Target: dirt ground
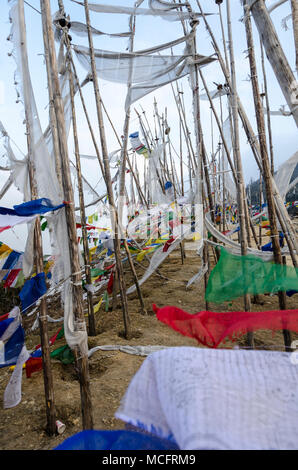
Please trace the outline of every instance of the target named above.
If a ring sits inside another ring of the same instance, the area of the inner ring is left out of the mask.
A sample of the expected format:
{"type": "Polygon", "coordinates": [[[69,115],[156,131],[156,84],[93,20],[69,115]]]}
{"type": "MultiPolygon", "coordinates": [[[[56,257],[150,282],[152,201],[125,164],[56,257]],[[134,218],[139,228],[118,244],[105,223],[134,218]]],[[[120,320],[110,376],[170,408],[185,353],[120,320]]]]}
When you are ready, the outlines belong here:
{"type": "MultiPolygon", "coordinates": [[[[159,268],[159,274],[154,274],[141,286],[148,314],[144,316],[140,314],[139,302],[136,294],[129,295],[129,313],[134,336],[129,341],[122,338],[123,322],[120,301],[116,310],[106,312],[102,307],[96,315],[97,327],[97,336],[89,338],[89,348],[101,345],[143,345],[188,346],[202,347],[194,340],[183,336],[158,321],[152,310],[153,303],[160,307],[167,305],[174,305],[192,313],[205,309],[203,282],[193,285],[186,290],[187,281],[199,270],[200,262],[196,252],[187,250],[184,263],[181,262],[180,250],[175,250],[159,268]]],[[[3,410],[3,394],[11,374],[9,368],[0,368],[0,450],[41,450],[52,449],[68,437],[82,430],[81,417],[80,391],[73,364],[64,365],[59,361],[52,360],[57,418],[67,426],[64,434],[51,437],[45,432],[46,419],[43,376],[42,371],[36,372],[29,379],[23,371],[22,392],[22,402],[14,408],[3,410]]],[[[114,415],[130,381],[146,358],[117,351],[97,351],[89,358],[89,366],[93,407],[94,429],[124,429],[124,423],[116,419],[114,415]]],[[[254,333],[255,347],[262,349],[274,348],[284,350],[282,332],[277,332],[273,335],[271,331],[259,331],[254,333]]],[[[252,310],[257,311],[279,309],[277,296],[269,296],[261,295],[262,304],[253,304],[252,310]]],[[[235,311],[243,309],[242,299],[236,301],[209,305],[211,311],[235,311]]],[[[28,325],[24,325],[26,329],[26,342],[28,350],[40,343],[38,329],[33,332],[28,331],[33,322],[33,318],[28,325]]],[[[49,315],[54,318],[62,316],[58,301],[49,304],[49,315]]],[[[287,299],[287,309],[297,308],[297,294],[287,299]]],[[[219,347],[233,347],[237,344],[243,347],[246,342],[244,337],[236,343],[227,342],[219,347]]],[[[60,328],[61,324],[49,323],[49,332],[52,336],[60,328]]],[[[127,284],[132,285],[128,266],[125,266],[127,284]]],[[[52,349],[64,344],[66,340],[62,339],[55,343],[52,349]]],[[[142,277],[142,269],[138,265],[138,276],[142,277]]],[[[293,339],[298,339],[298,335],[292,334],[293,339]]]]}

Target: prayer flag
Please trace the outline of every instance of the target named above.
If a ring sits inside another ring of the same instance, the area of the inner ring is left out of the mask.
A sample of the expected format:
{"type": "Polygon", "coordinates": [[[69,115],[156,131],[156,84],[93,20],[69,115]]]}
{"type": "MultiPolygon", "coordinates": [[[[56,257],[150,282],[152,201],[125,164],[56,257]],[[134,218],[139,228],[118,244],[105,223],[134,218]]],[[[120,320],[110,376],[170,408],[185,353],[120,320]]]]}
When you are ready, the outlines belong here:
{"type": "Polygon", "coordinates": [[[16,225],[29,222],[35,218],[38,214],[42,214],[47,212],[56,210],[64,206],[64,203],[57,206],[53,206],[50,200],[45,198],[29,201],[19,205],[15,205],[13,209],[8,208],[4,207],[0,207],[0,232],[8,229],[16,225]]]}
{"type": "Polygon", "coordinates": [[[288,330],[298,332],[298,309],[277,311],[247,312],[219,312],[203,311],[193,314],[187,312],[174,306],[167,306],[159,309],[153,304],[153,310],[156,314],[158,320],[166,324],[183,335],[193,338],[205,346],[212,348],[217,348],[221,342],[227,339],[234,341],[249,331],[255,331],[260,329],[279,330],[287,329],[288,330]]]}
{"type": "Polygon", "coordinates": [[[229,253],[226,249],[221,248],[219,261],[212,271],[209,278],[205,296],[206,300],[210,302],[222,302],[231,300],[242,296],[245,294],[254,294],[275,293],[279,291],[298,290],[298,269],[291,266],[281,265],[272,262],[264,261],[257,256],[251,255],[240,256],[229,253]]]}
{"type": "Polygon", "coordinates": [[[4,394],[4,408],[9,408],[17,405],[21,400],[22,365],[28,359],[29,355],[25,345],[25,334],[21,322],[20,310],[17,306],[7,315],[5,315],[0,318],[0,368],[15,365],[14,371],[6,388],[4,394]]]}
{"type": "Polygon", "coordinates": [[[45,278],[45,273],[41,272],[27,281],[25,283],[19,295],[21,300],[23,313],[32,305],[42,296],[46,293],[47,289],[45,278]]]}

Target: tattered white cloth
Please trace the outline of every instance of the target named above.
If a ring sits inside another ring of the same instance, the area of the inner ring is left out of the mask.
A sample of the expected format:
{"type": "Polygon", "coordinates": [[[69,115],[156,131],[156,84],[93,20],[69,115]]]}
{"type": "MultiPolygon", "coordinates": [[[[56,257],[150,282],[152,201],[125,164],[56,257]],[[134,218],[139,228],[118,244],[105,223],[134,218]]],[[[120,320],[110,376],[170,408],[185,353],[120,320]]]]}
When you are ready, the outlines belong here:
{"type": "Polygon", "coordinates": [[[156,352],[148,356],[132,380],[115,416],[119,419],[164,438],[171,439],[177,443],[181,450],[292,450],[298,448],[298,368],[290,353],[276,351],[218,350],[188,347],[175,347],[156,352]]]}

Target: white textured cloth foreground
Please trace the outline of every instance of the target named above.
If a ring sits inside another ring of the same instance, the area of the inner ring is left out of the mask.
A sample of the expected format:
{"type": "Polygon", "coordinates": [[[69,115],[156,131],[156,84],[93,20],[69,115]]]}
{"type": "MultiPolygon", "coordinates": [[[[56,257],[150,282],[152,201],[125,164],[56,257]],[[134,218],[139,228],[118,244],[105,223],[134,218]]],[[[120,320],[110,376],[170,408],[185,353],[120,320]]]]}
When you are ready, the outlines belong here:
{"type": "Polygon", "coordinates": [[[270,450],[289,450],[298,449],[298,366],[291,362],[291,353],[273,351],[215,350],[187,347],[176,347],[153,353],[147,357],[131,382],[115,416],[119,419],[165,438],[173,439],[182,450],[270,450]]]}

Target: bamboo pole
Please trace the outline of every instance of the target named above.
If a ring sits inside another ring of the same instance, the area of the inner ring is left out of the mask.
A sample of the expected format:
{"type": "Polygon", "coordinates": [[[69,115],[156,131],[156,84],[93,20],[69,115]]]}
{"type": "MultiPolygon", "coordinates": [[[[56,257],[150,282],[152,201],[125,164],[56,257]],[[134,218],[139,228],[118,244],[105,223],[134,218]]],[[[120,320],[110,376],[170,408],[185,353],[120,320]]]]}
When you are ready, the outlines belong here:
{"type": "Polygon", "coordinates": [[[82,88],[79,81],[77,74],[75,65],[71,55],[70,59],[72,68],[73,75],[75,80],[75,82],[78,88],[81,101],[85,116],[92,140],[96,154],[101,170],[104,180],[105,178],[104,168],[103,164],[99,149],[97,143],[97,142],[91,123],[89,115],[87,109],[84,97],[82,92],[82,88]]]}
{"type": "Polygon", "coordinates": [[[147,133],[151,140],[151,144],[153,145],[154,141],[154,139],[149,123],[145,112],[141,105],[140,104],[141,111],[142,109],[142,115],[143,113],[144,117],[147,127],[148,130],[147,133]]]}
{"type": "MultiPolygon", "coordinates": [[[[75,214],[74,207],[74,199],[71,180],[67,144],[63,105],[60,88],[56,56],[50,4],[49,0],[40,0],[41,11],[42,15],[43,34],[44,42],[48,42],[49,49],[50,67],[53,90],[54,107],[56,115],[61,161],[62,178],[65,198],[69,202],[65,209],[67,224],[69,242],[69,249],[72,277],[72,289],[75,324],[82,329],[86,328],[83,309],[81,272],[77,239],[75,214]]],[[[78,375],[80,383],[82,416],[83,426],[84,429],[93,429],[92,406],[87,353],[88,347],[86,334],[86,344],[76,347],[75,352],[78,375]]]]}
{"type": "Polygon", "coordinates": [[[171,84],[179,116],[180,119],[182,124],[182,127],[185,139],[188,149],[189,154],[189,158],[191,161],[191,166],[193,170],[195,169],[197,164],[195,158],[195,151],[194,151],[192,142],[190,136],[190,132],[187,123],[186,119],[186,115],[181,96],[181,94],[183,98],[183,92],[179,90],[178,85],[179,84],[176,84],[177,88],[177,96],[175,96],[173,88],[173,85],[171,84]]]}
{"type": "MultiPolygon", "coordinates": [[[[222,148],[221,158],[222,156],[222,216],[223,232],[225,232],[226,228],[226,224],[225,205],[225,172],[224,157],[224,153],[222,148]]],[[[221,125],[223,129],[223,119],[222,102],[222,98],[221,96],[219,97],[220,103],[220,107],[221,125]]]]}
{"type": "MultiPolygon", "coordinates": [[[[298,267],[296,256],[298,252],[298,247],[295,229],[278,191],[274,178],[271,176],[271,180],[278,218],[280,223],[288,245],[292,261],[294,266],[298,267]]],[[[257,139],[253,131],[252,127],[241,102],[241,101],[238,95],[238,111],[246,134],[256,162],[261,172],[263,171],[261,163],[260,150],[257,139]]],[[[206,28],[211,38],[213,47],[216,53],[223,73],[227,82],[227,84],[231,89],[231,84],[228,71],[225,64],[216,41],[216,40],[202,9],[199,0],[196,0],[206,28]]]]}
{"type": "Polygon", "coordinates": [[[130,337],[130,323],[127,300],[126,290],[123,273],[123,269],[121,257],[118,228],[118,215],[114,200],[108,154],[105,132],[103,119],[101,98],[98,85],[94,51],[90,22],[90,17],[88,4],[88,0],[84,0],[84,5],[86,22],[88,33],[88,37],[92,75],[93,79],[93,83],[96,105],[98,123],[101,142],[105,178],[110,206],[110,210],[113,223],[114,233],[114,248],[116,264],[118,274],[120,294],[122,304],[122,308],[124,325],[124,334],[127,339],[130,337]]]}
{"type": "MultiPolygon", "coordinates": [[[[126,155],[127,162],[130,170],[133,176],[138,192],[140,199],[143,203],[143,204],[147,206],[147,202],[144,194],[141,188],[140,182],[137,174],[136,174],[130,161],[128,153],[126,155]]],[[[102,107],[109,122],[115,135],[120,147],[122,147],[122,142],[109,115],[104,104],[102,100],[101,101],[102,107]]]]}
{"type": "Polygon", "coordinates": [[[215,108],[205,79],[203,74],[201,70],[199,68],[200,77],[202,81],[204,87],[213,113],[216,120],[217,126],[220,133],[221,138],[227,157],[232,173],[235,183],[236,185],[237,179],[237,175],[234,166],[226,140],[224,135],[222,126],[220,120],[215,108]]]}
{"type": "MultiPolygon", "coordinates": [[[[42,297],[40,301],[39,326],[40,332],[42,356],[43,373],[46,409],[47,424],[46,428],[49,435],[54,435],[56,428],[56,415],[53,380],[51,365],[48,329],[47,320],[47,311],[46,298],[42,297]]],[[[34,118],[30,100],[26,92],[24,94],[24,105],[26,124],[26,128],[28,155],[28,169],[31,193],[31,197],[33,200],[38,198],[38,193],[34,160],[34,149],[32,143],[31,134],[32,130],[31,128],[34,118]]],[[[26,75],[29,75],[29,70],[26,40],[26,31],[24,11],[24,4],[23,0],[18,0],[18,8],[20,35],[20,39],[22,66],[23,71],[26,71],[26,75]]],[[[40,217],[37,217],[34,225],[34,245],[36,273],[38,274],[44,272],[42,238],[40,222],[40,217]]]]}
{"type": "MultiPolygon", "coordinates": [[[[279,264],[283,264],[281,250],[279,242],[279,236],[277,228],[275,208],[270,175],[271,175],[267,147],[263,109],[260,94],[255,56],[250,14],[247,0],[244,0],[244,16],[249,58],[250,66],[251,78],[258,131],[260,148],[264,175],[264,179],[268,209],[268,215],[270,223],[271,238],[274,258],[275,263],[279,264]]],[[[281,291],[278,293],[279,301],[279,306],[281,310],[286,310],[286,293],[281,291]]],[[[291,336],[289,330],[283,330],[286,351],[290,347],[291,341],[291,336]]]]}
{"type": "Polygon", "coordinates": [[[179,139],[180,163],[180,169],[181,187],[181,193],[183,197],[184,195],[184,184],[183,165],[183,156],[182,137],[182,124],[180,120],[179,121],[179,139]]]}
{"type": "MultiPolygon", "coordinates": [[[[146,132],[142,119],[140,115],[136,109],[135,110],[139,120],[140,126],[144,135],[146,143],[148,149],[150,149],[150,146],[147,133],[146,132]]],[[[164,194],[165,194],[164,183],[162,180],[162,178],[157,168],[155,168],[157,177],[160,184],[161,189],[163,193],[164,194]]]]}
{"type": "MultiPolygon", "coordinates": [[[[237,178],[237,202],[238,216],[240,231],[240,237],[241,253],[243,257],[247,254],[247,236],[245,224],[245,204],[244,202],[245,194],[242,165],[240,150],[239,134],[238,113],[237,88],[236,79],[234,53],[231,22],[230,9],[230,2],[227,0],[226,6],[227,16],[227,21],[229,45],[231,76],[231,101],[232,109],[234,146],[233,150],[234,160],[237,178]]],[[[244,305],[245,311],[251,311],[251,300],[249,294],[244,294],[244,305]]],[[[253,347],[253,332],[247,332],[247,344],[251,347],[253,347]]]]}
{"type": "Polygon", "coordinates": [[[221,8],[221,4],[223,0],[216,0],[216,3],[218,6],[219,15],[221,28],[222,40],[224,49],[225,63],[228,70],[230,69],[230,67],[228,55],[224,28],[222,14],[221,8]]]}
{"type": "Polygon", "coordinates": [[[163,180],[166,181],[169,176],[167,165],[167,160],[166,151],[164,134],[161,122],[161,117],[159,116],[156,99],[154,97],[154,103],[155,115],[157,118],[159,129],[160,135],[162,139],[163,149],[163,162],[161,162],[161,166],[163,167],[164,173],[165,176],[164,176],[163,180]],[[167,173],[167,177],[166,175],[167,173]]]}
{"type": "MultiPolygon", "coordinates": [[[[197,192],[194,203],[202,206],[202,217],[204,217],[204,211],[205,201],[203,180],[204,182],[204,174],[208,176],[208,186],[209,198],[209,202],[212,206],[212,198],[210,182],[208,172],[206,165],[206,154],[204,145],[202,128],[201,123],[199,92],[199,81],[198,66],[196,63],[191,67],[190,76],[190,82],[193,98],[193,102],[194,124],[196,140],[197,164],[197,192]],[[204,171],[204,165],[205,167],[205,174],[204,171]]],[[[190,23],[193,34],[193,39],[190,46],[194,62],[196,62],[196,40],[195,33],[197,25],[197,21],[191,21],[190,23]]],[[[208,245],[203,242],[203,263],[209,265],[209,260],[208,245]]],[[[204,276],[205,290],[207,286],[209,276],[208,269],[204,276]]],[[[203,237],[206,238],[206,227],[203,221],[203,237]]],[[[208,301],[205,301],[205,306],[206,310],[209,310],[209,305],[208,301]]],[[[187,8],[190,13],[192,9],[187,1],[187,8]]]]}
{"type": "MultiPolygon", "coordinates": [[[[267,57],[271,65],[290,110],[297,126],[298,126],[298,84],[296,80],[282,48],[277,34],[264,0],[250,0],[247,5],[250,9],[266,52],[267,57]]],[[[297,13],[296,15],[296,24],[297,22],[297,13]]]]}
{"type": "Polygon", "coordinates": [[[291,0],[291,5],[292,17],[293,27],[294,41],[296,56],[296,72],[298,75],[298,4],[297,0],[291,0]]]}
{"type": "Polygon", "coordinates": [[[138,278],[132,259],[126,239],[124,239],[124,245],[125,249],[128,259],[129,263],[133,276],[140,304],[141,312],[142,315],[147,315],[147,313],[144,302],[142,294],[138,280],[138,278]]]}
{"type": "MultiPolygon", "coordinates": [[[[205,80],[203,74],[201,70],[199,70],[200,76],[202,80],[211,108],[215,117],[220,134],[221,138],[232,173],[236,186],[237,188],[237,177],[234,165],[232,161],[230,153],[224,134],[221,122],[216,111],[205,80]]],[[[258,246],[256,233],[255,232],[254,227],[248,213],[246,205],[246,200],[244,197],[245,213],[245,224],[248,230],[249,226],[252,231],[254,239],[258,246]]],[[[248,234],[249,236],[249,231],[248,234]]]]}
{"type": "MultiPolygon", "coordinates": [[[[76,163],[76,168],[78,184],[79,199],[81,222],[81,227],[83,242],[84,263],[85,275],[87,285],[91,286],[92,282],[91,276],[90,257],[86,226],[86,221],[85,204],[83,191],[81,167],[79,145],[77,129],[77,124],[75,106],[75,97],[74,80],[72,68],[72,55],[68,33],[68,22],[62,29],[67,50],[67,64],[66,68],[68,75],[70,93],[72,120],[74,144],[76,163]]],[[[93,303],[93,293],[88,288],[87,293],[88,316],[89,328],[89,336],[96,336],[96,330],[93,303]]],[[[65,11],[64,9],[63,0],[58,0],[60,14],[65,17],[65,11]]]]}
{"type": "MultiPolygon", "coordinates": [[[[260,171],[259,184],[259,193],[260,209],[260,213],[262,210],[263,200],[263,196],[262,179],[262,175],[260,171]]],[[[260,218],[259,225],[259,243],[261,247],[262,245],[262,227],[261,220],[260,218]]]]}
{"type": "MultiPolygon", "coordinates": [[[[128,157],[127,151],[127,147],[128,127],[130,115],[130,109],[126,114],[124,126],[124,138],[121,143],[120,139],[114,127],[106,110],[105,111],[107,116],[113,128],[119,144],[120,144],[122,150],[121,152],[122,156],[128,163],[131,171],[136,182],[137,187],[140,192],[139,193],[143,199],[145,205],[147,205],[145,197],[140,187],[139,182],[136,177],[128,157]]],[[[129,263],[135,282],[138,295],[140,301],[141,309],[142,314],[146,314],[146,309],[145,309],[142,295],[137,276],[131,256],[125,238],[124,239],[124,245],[128,259],[129,263]]],[[[123,192],[125,185],[125,178],[122,182],[122,186],[124,184],[120,190],[120,197],[125,197],[123,192]]],[[[119,280],[117,272],[115,274],[115,290],[117,285],[119,286],[119,280]]],[[[133,18],[131,18],[131,33],[134,34],[135,27],[134,22],[132,23],[133,18]]],[[[133,49],[133,36],[131,39],[131,46],[130,44],[131,52],[133,49]]],[[[124,170],[124,177],[125,175],[125,160],[122,166],[122,172],[124,170]]],[[[116,302],[114,299],[113,303],[114,307],[116,302]]],[[[128,87],[130,89],[130,83],[128,87]]]]}
{"type": "MultiPolygon", "coordinates": [[[[122,141],[120,163],[119,191],[118,208],[118,215],[120,226],[121,232],[123,225],[123,209],[125,197],[125,182],[126,166],[127,154],[128,136],[130,117],[130,105],[126,112],[125,116],[122,141]]],[[[129,21],[130,36],[129,47],[129,53],[133,53],[135,30],[135,16],[131,14],[129,21]]],[[[133,63],[134,62],[130,61],[129,70],[129,74],[127,86],[127,97],[130,97],[131,93],[131,83],[133,70],[132,67],[133,63]]],[[[123,235],[121,238],[124,238],[124,233],[123,235]]]]}
{"type": "Polygon", "coordinates": [[[115,311],[117,308],[117,303],[118,305],[117,299],[118,301],[117,293],[119,289],[119,285],[117,271],[118,270],[114,269],[114,277],[113,288],[112,305],[112,311],[115,311]]]}
{"type": "Polygon", "coordinates": [[[56,116],[54,106],[53,91],[52,82],[50,74],[49,60],[49,48],[48,43],[45,39],[44,44],[44,54],[45,60],[48,65],[46,68],[47,70],[47,78],[49,98],[49,110],[50,122],[49,124],[51,129],[52,135],[53,147],[53,151],[55,159],[55,164],[57,177],[60,187],[61,193],[63,193],[63,187],[61,170],[61,166],[59,146],[59,142],[57,124],[56,116]]]}
{"type": "MultiPolygon", "coordinates": [[[[167,118],[167,109],[166,107],[166,111],[165,124],[167,130],[168,128],[168,132],[165,133],[168,137],[169,152],[171,167],[171,172],[173,176],[173,181],[174,183],[175,175],[174,171],[175,169],[171,152],[171,144],[169,135],[170,129],[168,125],[167,118]]],[[[184,245],[184,241],[183,241],[179,243],[180,249],[181,260],[181,264],[184,264],[185,252],[184,245]]],[[[175,183],[174,185],[174,195],[175,205],[178,210],[177,199],[177,193],[175,183]]],[[[182,218],[180,219],[181,225],[181,236],[183,233],[183,222],[182,218]]],[[[178,186],[178,178],[176,178],[177,188],[178,186]]]]}
{"type": "MultiPolygon", "coordinates": [[[[68,66],[71,102],[73,131],[75,153],[77,174],[81,221],[81,226],[83,242],[84,265],[86,282],[88,286],[92,285],[90,261],[90,255],[88,241],[87,237],[85,205],[82,182],[82,177],[80,157],[78,136],[77,131],[76,113],[74,99],[74,91],[73,78],[71,68],[71,64],[69,61],[68,66]]],[[[88,316],[89,328],[88,332],[90,336],[96,336],[96,330],[94,313],[93,302],[93,293],[88,288],[87,293],[88,316]]]]}
{"type": "Polygon", "coordinates": [[[268,135],[269,143],[270,157],[271,171],[272,177],[274,174],[274,162],[273,143],[271,126],[270,107],[268,90],[266,73],[264,55],[264,51],[262,42],[260,41],[261,58],[263,77],[265,98],[267,115],[267,123],[268,135]]]}

